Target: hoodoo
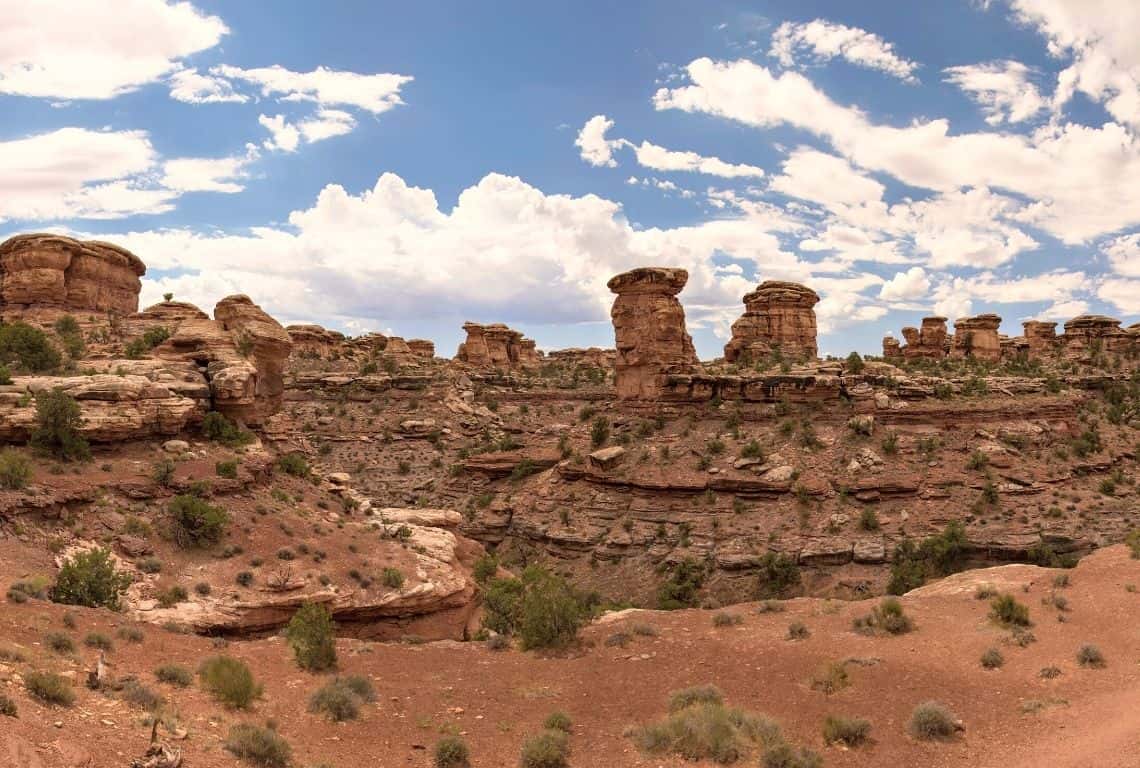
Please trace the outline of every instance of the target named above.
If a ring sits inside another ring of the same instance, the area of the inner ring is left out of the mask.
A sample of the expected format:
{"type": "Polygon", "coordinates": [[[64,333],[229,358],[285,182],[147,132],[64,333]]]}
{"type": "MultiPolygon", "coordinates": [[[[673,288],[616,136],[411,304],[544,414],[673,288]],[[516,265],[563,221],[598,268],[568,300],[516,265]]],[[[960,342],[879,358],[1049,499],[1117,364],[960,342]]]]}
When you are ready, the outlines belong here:
{"type": "Polygon", "coordinates": [[[801,359],[814,359],[817,355],[817,324],[813,307],[819,300],[818,294],[805,286],[796,283],[776,281],[765,281],[755,290],[743,296],[746,312],[732,325],[732,338],[723,351],[727,362],[747,361],[778,351],[783,355],[801,359]]]}

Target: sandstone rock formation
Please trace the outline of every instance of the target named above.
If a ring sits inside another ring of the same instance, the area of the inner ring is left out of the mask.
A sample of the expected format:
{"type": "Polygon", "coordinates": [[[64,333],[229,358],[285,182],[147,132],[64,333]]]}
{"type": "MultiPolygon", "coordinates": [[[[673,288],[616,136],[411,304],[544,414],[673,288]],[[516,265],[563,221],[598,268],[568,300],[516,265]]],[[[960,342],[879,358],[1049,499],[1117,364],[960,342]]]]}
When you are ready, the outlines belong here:
{"type": "Polygon", "coordinates": [[[1081,315],[1064,323],[1064,334],[1061,341],[1063,354],[1068,358],[1080,358],[1096,351],[1118,353],[1126,351],[1132,344],[1135,337],[1127,331],[1120,328],[1121,321],[1110,317],[1098,315],[1081,315]]]}
{"type": "Polygon", "coordinates": [[[161,359],[189,362],[201,367],[209,383],[213,407],[231,417],[252,425],[258,425],[280,409],[284,393],[283,368],[292,346],[289,334],[278,323],[243,294],[222,299],[216,307],[214,321],[193,305],[177,302],[167,302],[150,307],[123,322],[124,333],[141,336],[149,328],[165,328],[171,336],[150,353],[161,359]]]}
{"type": "Polygon", "coordinates": [[[1024,321],[1023,328],[1027,354],[1032,359],[1055,356],[1058,348],[1058,339],[1056,333],[1056,323],[1043,321],[1024,321]]]}
{"type": "Polygon", "coordinates": [[[903,357],[902,349],[899,341],[892,336],[885,336],[882,341],[883,357],[889,359],[899,359],[903,357]]]}
{"type": "Polygon", "coordinates": [[[435,347],[434,342],[424,339],[412,339],[407,341],[407,345],[413,355],[417,357],[432,359],[435,355],[435,347]]]}
{"type": "Polygon", "coordinates": [[[456,360],[478,368],[507,370],[532,367],[541,361],[533,340],[526,339],[522,333],[500,323],[486,325],[467,321],[462,327],[467,334],[466,340],[460,344],[456,354],[456,360]]]}
{"type": "Polygon", "coordinates": [[[335,349],[344,343],[346,337],[338,332],[326,329],[316,324],[292,324],[285,328],[292,342],[293,348],[293,354],[303,357],[326,358],[335,349]]]}
{"type": "Polygon", "coordinates": [[[68,237],[50,234],[26,234],[12,237],[0,244],[0,312],[5,320],[19,319],[35,322],[41,318],[47,322],[64,313],[92,313],[121,316],[137,312],[140,278],[145,272],[145,265],[138,257],[121,247],[98,241],[81,241],[68,237]]]}
{"type": "Polygon", "coordinates": [[[984,314],[973,317],[959,318],[955,321],[955,332],[950,356],[961,358],[967,357],[988,361],[998,361],[1001,355],[1001,348],[998,330],[1002,320],[997,314],[984,314]]]}
{"type": "Polygon", "coordinates": [[[549,351],[546,356],[550,362],[574,368],[602,368],[609,369],[613,367],[616,357],[616,350],[591,347],[589,348],[571,348],[549,351]]]}
{"type": "Polygon", "coordinates": [[[933,359],[939,359],[946,356],[948,349],[948,339],[946,327],[946,318],[937,316],[923,318],[920,329],[912,327],[903,327],[902,334],[906,343],[901,349],[904,357],[910,359],[918,358],[933,359]]]}
{"type": "Polygon", "coordinates": [[[676,268],[647,267],[634,269],[611,278],[607,285],[617,296],[610,312],[615,331],[617,355],[615,370],[617,396],[624,399],[656,399],[663,393],[668,375],[699,372],[699,365],[691,338],[686,330],[684,311],[676,296],[684,287],[688,278],[687,270],[676,268]]]}
{"type": "Polygon", "coordinates": [[[814,359],[817,355],[817,327],[813,307],[819,300],[819,296],[809,288],[796,283],[777,281],[765,281],[755,290],[743,296],[747,311],[732,325],[732,338],[724,349],[725,360],[729,362],[740,360],[745,362],[778,350],[784,355],[801,359],[814,359]]]}

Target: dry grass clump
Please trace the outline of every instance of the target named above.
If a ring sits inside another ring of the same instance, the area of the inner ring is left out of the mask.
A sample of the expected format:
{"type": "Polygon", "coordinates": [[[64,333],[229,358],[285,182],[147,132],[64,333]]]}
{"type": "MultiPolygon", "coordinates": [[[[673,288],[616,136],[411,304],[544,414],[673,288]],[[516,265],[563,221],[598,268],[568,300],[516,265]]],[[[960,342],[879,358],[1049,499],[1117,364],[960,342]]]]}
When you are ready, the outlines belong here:
{"type": "Polygon", "coordinates": [[[909,730],[914,737],[921,740],[949,740],[962,728],[958,718],[944,705],[935,701],[928,701],[919,704],[913,711],[909,726],[909,730]]]}
{"type": "Polygon", "coordinates": [[[869,737],[871,725],[867,719],[829,715],[824,722],[823,733],[824,740],[826,744],[841,743],[850,747],[858,746],[866,742],[869,737]]]}

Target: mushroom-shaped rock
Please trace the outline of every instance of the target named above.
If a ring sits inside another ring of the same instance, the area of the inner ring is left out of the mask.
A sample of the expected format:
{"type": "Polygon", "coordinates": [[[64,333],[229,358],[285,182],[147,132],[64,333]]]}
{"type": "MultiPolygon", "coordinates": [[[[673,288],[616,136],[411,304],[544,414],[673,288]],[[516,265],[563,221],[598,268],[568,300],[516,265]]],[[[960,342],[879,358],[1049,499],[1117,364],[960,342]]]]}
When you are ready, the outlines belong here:
{"type": "Polygon", "coordinates": [[[765,281],[755,290],[744,296],[745,312],[732,326],[732,338],[725,348],[725,358],[728,362],[759,357],[778,349],[783,354],[798,358],[815,358],[817,354],[817,328],[814,307],[819,300],[818,294],[801,284],[779,281],[765,281]]]}

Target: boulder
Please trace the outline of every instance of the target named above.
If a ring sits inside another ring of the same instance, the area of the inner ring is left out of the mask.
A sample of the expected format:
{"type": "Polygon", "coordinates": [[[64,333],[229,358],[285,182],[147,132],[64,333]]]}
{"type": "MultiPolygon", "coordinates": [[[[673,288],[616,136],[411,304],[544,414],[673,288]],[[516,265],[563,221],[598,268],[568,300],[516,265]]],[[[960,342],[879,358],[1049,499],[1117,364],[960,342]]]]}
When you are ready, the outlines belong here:
{"type": "Polygon", "coordinates": [[[591,466],[603,470],[609,470],[615,467],[620,463],[626,452],[622,446],[611,446],[589,453],[588,458],[591,466]]]}

